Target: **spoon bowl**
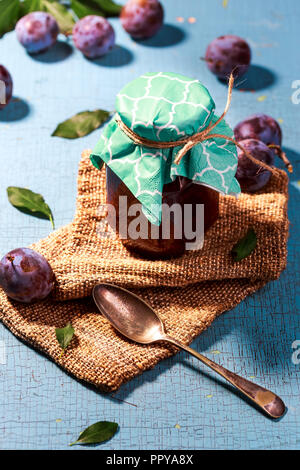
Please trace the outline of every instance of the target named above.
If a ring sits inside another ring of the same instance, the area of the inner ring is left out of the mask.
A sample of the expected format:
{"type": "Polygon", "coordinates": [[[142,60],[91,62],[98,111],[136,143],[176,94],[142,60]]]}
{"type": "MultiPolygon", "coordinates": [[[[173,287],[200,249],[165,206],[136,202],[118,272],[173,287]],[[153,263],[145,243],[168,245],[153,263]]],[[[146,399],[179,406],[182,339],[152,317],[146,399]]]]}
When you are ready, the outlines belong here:
{"type": "Polygon", "coordinates": [[[162,340],[165,335],[163,323],[150,306],[140,298],[134,294],[122,288],[109,284],[99,284],[93,288],[93,297],[96,304],[100,311],[121,334],[134,341],[144,344],[148,344],[162,340]]]}

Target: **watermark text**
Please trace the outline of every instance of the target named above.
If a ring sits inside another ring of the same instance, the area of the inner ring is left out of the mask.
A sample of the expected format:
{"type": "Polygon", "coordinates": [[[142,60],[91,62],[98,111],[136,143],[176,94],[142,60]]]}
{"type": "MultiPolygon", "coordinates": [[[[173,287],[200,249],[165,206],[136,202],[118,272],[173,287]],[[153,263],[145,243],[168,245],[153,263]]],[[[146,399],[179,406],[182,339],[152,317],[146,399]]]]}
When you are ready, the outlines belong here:
{"type": "Polygon", "coordinates": [[[300,363],[300,340],[295,340],[292,345],[292,349],[295,350],[293,354],[292,355],[292,361],[294,365],[299,365],[300,363]]]}
{"type": "Polygon", "coordinates": [[[2,340],[0,340],[0,365],[5,365],[6,363],[6,346],[4,341],[2,340]]]}
{"type": "Polygon", "coordinates": [[[107,204],[99,206],[98,213],[101,219],[97,226],[97,234],[102,238],[116,239],[116,232],[120,239],[143,240],[184,240],[186,251],[202,249],[204,241],[204,204],[184,204],[174,203],[170,205],[165,203],[161,204],[153,204],[147,207],[148,215],[156,222],[161,218],[161,223],[150,223],[144,212],[143,206],[139,203],[129,204],[127,196],[119,196],[117,207],[113,204],[107,204]]]}
{"type": "Polygon", "coordinates": [[[292,83],[292,89],[296,89],[295,90],[291,97],[291,100],[293,104],[298,105],[300,104],[300,80],[294,80],[292,83]]]}
{"type": "Polygon", "coordinates": [[[6,103],[6,85],[4,81],[2,80],[0,80],[0,103],[1,105],[5,105],[6,103]]]}

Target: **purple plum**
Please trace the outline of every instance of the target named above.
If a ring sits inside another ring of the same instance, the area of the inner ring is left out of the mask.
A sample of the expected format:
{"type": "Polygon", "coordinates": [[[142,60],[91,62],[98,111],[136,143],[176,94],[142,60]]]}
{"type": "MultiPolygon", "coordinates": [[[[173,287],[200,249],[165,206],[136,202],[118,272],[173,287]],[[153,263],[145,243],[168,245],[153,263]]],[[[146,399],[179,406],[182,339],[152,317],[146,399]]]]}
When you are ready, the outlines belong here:
{"type": "Polygon", "coordinates": [[[0,109],[3,109],[10,101],[12,97],[13,87],[12,77],[11,76],[7,69],[2,65],[0,65],[0,109]]]}
{"type": "Polygon", "coordinates": [[[87,57],[91,59],[100,57],[108,53],[115,45],[115,33],[113,28],[109,22],[103,17],[94,15],[90,15],[83,18],[76,23],[73,29],[73,40],[76,47],[78,49],[87,57]]]}
{"type": "Polygon", "coordinates": [[[130,0],[122,9],[120,17],[123,28],[135,39],[145,39],[154,36],[159,30],[163,24],[164,12],[161,3],[157,0],[130,0]]]}
{"type": "Polygon", "coordinates": [[[257,139],[263,142],[267,145],[273,144],[281,146],[282,140],[282,132],[280,127],[277,121],[271,117],[267,115],[263,114],[256,114],[249,117],[242,121],[235,127],[234,132],[236,140],[238,141],[246,139],[257,139]]]}
{"type": "Polygon", "coordinates": [[[217,38],[209,44],[206,51],[205,60],[209,69],[221,79],[227,79],[232,72],[236,78],[240,77],[246,73],[251,61],[251,49],[245,40],[235,35],[225,35],[217,38]]]}
{"type": "Polygon", "coordinates": [[[30,54],[36,54],[45,51],[55,44],[59,31],[59,27],[54,17],[51,15],[45,12],[36,11],[28,14],[19,20],[16,26],[16,33],[19,41],[30,54]]]}
{"type": "MultiPolygon", "coordinates": [[[[249,159],[242,150],[238,148],[238,165],[236,177],[240,184],[242,191],[249,192],[255,192],[263,188],[268,182],[271,175],[270,171],[256,164],[249,159]]],[[[274,155],[271,149],[262,142],[256,139],[246,139],[239,142],[253,157],[271,166],[274,164],[274,155]]]]}
{"type": "Polygon", "coordinates": [[[51,267],[46,259],[40,254],[29,248],[19,248],[11,251],[4,256],[0,262],[0,285],[7,295],[9,297],[20,302],[29,303],[34,301],[43,299],[48,296],[54,286],[54,275],[51,267]]]}

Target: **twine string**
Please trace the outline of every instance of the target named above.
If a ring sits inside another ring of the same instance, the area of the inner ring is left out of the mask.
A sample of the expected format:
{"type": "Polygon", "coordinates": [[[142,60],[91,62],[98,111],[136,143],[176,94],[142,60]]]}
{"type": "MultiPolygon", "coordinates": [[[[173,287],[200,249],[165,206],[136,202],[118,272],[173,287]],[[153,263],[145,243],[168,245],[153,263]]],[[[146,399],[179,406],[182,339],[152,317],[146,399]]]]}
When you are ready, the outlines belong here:
{"type": "MultiPolygon", "coordinates": [[[[217,121],[210,124],[207,128],[200,132],[193,135],[177,141],[155,141],[141,136],[136,133],[123,122],[119,115],[116,116],[116,121],[119,127],[134,143],[138,145],[156,149],[173,148],[180,146],[182,147],[177,154],[174,161],[176,165],[178,165],[187,152],[195,146],[207,140],[217,138],[221,138],[231,142],[241,149],[248,159],[257,165],[269,171],[273,174],[276,174],[277,170],[264,162],[259,160],[254,157],[237,141],[235,139],[223,134],[211,133],[211,132],[224,118],[229,110],[232,98],[232,94],[234,83],[234,77],[232,73],[229,79],[227,101],[224,111],[217,121]]],[[[292,171],[292,167],[286,156],[279,146],[280,152],[278,151],[277,146],[270,146],[270,148],[274,148],[276,152],[283,160],[290,172],[292,171]]]]}
{"type": "Polygon", "coordinates": [[[282,160],[286,167],[288,171],[288,172],[293,173],[293,167],[289,160],[288,159],[286,154],[282,149],[280,145],[271,144],[267,146],[271,149],[274,149],[277,156],[282,160]]]}

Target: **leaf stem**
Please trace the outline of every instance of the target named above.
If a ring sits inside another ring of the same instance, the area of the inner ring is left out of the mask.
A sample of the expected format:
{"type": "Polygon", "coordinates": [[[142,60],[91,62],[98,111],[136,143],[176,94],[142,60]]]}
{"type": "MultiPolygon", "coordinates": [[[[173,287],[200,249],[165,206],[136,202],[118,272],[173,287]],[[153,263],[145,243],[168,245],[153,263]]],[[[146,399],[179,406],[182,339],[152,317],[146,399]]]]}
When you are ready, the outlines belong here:
{"type": "Polygon", "coordinates": [[[72,446],[77,444],[78,442],[79,441],[75,441],[71,443],[70,442],[69,446],[72,446]]]}
{"type": "Polygon", "coordinates": [[[55,230],[55,226],[54,221],[52,214],[50,214],[49,217],[49,219],[51,223],[52,229],[55,230]]]}

